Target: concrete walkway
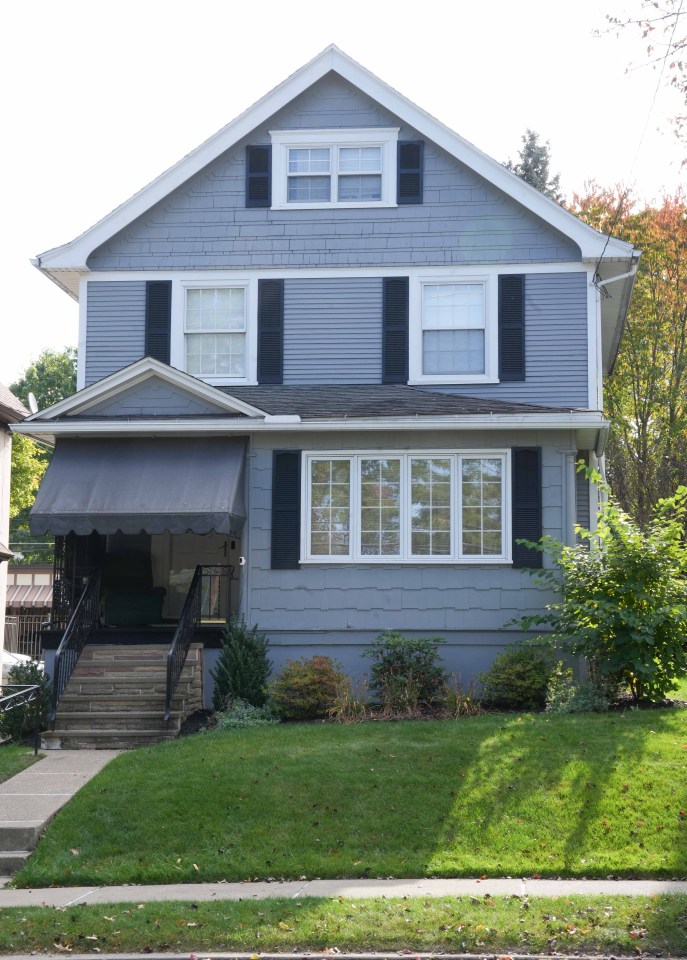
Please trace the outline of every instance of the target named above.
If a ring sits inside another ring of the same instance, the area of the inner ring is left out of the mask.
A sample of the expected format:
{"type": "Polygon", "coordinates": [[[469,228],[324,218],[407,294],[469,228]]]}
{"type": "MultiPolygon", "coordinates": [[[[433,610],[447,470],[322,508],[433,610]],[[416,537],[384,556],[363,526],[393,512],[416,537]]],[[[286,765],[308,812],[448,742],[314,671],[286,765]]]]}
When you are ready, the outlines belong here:
{"type": "MultiPolygon", "coordinates": [[[[18,869],[22,861],[34,847],[45,827],[59,810],[80,788],[106,765],[120,751],[112,750],[81,750],[77,751],[51,751],[27,769],[0,784],[0,863],[9,866],[8,872],[18,869]]],[[[0,886],[4,885],[8,877],[0,877],[0,886]]]]}

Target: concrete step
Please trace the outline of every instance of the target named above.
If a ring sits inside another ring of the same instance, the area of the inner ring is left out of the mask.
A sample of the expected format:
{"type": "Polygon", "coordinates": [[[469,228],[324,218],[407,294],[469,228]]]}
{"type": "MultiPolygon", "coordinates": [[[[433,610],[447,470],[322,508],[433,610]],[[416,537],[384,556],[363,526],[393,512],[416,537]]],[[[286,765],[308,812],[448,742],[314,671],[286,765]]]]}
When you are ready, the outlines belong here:
{"type": "Polygon", "coordinates": [[[0,853],[11,852],[23,849],[32,850],[38,841],[40,834],[40,826],[27,826],[23,824],[13,824],[5,821],[0,827],[0,853]]]}
{"type": "MultiPolygon", "coordinates": [[[[57,722],[62,730],[77,731],[91,730],[95,732],[101,730],[135,731],[148,729],[161,730],[166,730],[167,726],[164,719],[164,711],[126,711],[122,712],[114,711],[99,713],[87,712],[72,712],[66,713],[60,710],[58,714],[57,722]]],[[[179,710],[170,714],[170,724],[180,723],[182,714],[179,710]]]]}
{"type": "Polygon", "coordinates": [[[0,852],[0,875],[4,876],[8,876],[20,870],[30,855],[32,851],[26,850],[16,850],[12,851],[6,851],[0,852]]]}
{"type": "Polygon", "coordinates": [[[154,744],[170,739],[174,739],[178,734],[178,727],[171,725],[167,731],[153,730],[121,731],[114,729],[106,730],[74,731],[59,729],[42,733],[42,748],[47,750],[58,749],[131,749],[142,746],[154,744]]]}
{"type": "MultiPolygon", "coordinates": [[[[139,696],[146,697],[152,694],[161,694],[166,697],[166,675],[158,678],[142,677],[133,675],[127,678],[75,678],[71,679],[67,689],[69,694],[75,694],[83,696],[96,695],[104,695],[130,697],[139,696]]],[[[193,678],[182,678],[177,685],[176,692],[181,696],[186,696],[191,692],[193,685],[193,678]]]]}

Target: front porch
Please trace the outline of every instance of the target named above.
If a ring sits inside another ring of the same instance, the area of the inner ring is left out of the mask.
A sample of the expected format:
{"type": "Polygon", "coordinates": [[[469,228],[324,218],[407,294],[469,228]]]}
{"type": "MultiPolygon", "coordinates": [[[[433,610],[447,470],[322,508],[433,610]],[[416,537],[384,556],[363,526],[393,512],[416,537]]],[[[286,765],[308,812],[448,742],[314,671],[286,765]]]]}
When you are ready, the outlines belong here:
{"type": "Polygon", "coordinates": [[[56,538],[53,609],[51,622],[42,635],[46,671],[52,680],[53,695],[49,731],[43,736],[46,748],[128,748],[176,736],[185,717],[204,706],[204,691],[208,681],[204,659],[205,646],[218,646],[223,626],[238,607],[238,561],[238,539],[220,534],[165,534],[70,534],[56,538]]]}

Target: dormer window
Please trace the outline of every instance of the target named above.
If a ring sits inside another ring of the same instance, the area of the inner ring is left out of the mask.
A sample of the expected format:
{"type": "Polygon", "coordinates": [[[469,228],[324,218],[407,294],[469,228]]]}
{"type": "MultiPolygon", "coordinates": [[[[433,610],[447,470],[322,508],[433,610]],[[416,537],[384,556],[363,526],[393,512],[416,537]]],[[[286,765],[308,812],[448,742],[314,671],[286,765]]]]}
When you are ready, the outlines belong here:
{"type": "Polygon", "coordinates": [[[273,153],[272,164],[272,207],[277,209],[396,206],[398,128],[363,128],[359,129],[333,130],[271,131],[273,153]]]}

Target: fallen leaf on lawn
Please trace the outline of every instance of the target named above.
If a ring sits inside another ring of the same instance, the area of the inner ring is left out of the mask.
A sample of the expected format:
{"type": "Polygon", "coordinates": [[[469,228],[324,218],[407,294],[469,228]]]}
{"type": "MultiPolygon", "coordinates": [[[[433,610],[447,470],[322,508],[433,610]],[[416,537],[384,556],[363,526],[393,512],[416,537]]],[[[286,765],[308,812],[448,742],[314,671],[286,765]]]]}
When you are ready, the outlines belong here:
{"type": "Polygon", "coordinates": [[[72,945],[63,945],[56,942],[52,944],[58,952],[72,952],[72,945]]]}
{"type": "Polygon", "coordinates": [[[194,870],[199,871],[199,868],[197,864],[193,863],[193,866],[194,870]]]}
{"type": "Polygon", "coordinates": [[[75,848],[71,848],[71,851],[72,855],[77,856],[79,855],[79,849],[75,848]]]}
{"type": "Polygon", "coordinates": [[[291,927],[283,921],[279,921],[278,925],[281,929],[292,932],[293,928],[291,927]]]}
{"type": "MultiPolygon", "coordinates": [[[[108,921],[115,922],[113,921],[117,918],[113,917],[104,915],[103,918],[104,919],[108,921]]],[[[127,913],[130,911],[126,911],[127,913]]]]}
{"type": "Polygon", "coordinates": [[[86,936],[85,939],[91,941],[96,941],[99,939],[97,935],[89,935],[91,936],[86,936]]]}

